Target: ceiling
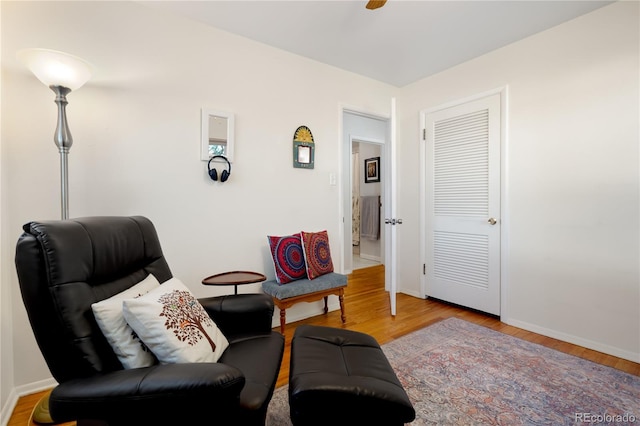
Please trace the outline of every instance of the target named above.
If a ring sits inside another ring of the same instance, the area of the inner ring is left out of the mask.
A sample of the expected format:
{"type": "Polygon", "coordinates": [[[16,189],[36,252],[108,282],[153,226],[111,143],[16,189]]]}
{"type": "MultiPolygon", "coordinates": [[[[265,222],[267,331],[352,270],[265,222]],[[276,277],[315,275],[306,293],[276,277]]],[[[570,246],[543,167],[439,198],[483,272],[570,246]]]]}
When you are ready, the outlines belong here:
{"type": "Polygon", "coordinates": [[[365,9],[366,0],[300,0],[278,1],[267,0],[201,1],[143,1],[144,4],[184,16],[235,34],[399,87],[406,85],[599,8],[612,2],[589,0],[550,1],[534,0],[490,1],[476,0],[472,1],[388,0],[385,6],[376,10],[365,9]]]}

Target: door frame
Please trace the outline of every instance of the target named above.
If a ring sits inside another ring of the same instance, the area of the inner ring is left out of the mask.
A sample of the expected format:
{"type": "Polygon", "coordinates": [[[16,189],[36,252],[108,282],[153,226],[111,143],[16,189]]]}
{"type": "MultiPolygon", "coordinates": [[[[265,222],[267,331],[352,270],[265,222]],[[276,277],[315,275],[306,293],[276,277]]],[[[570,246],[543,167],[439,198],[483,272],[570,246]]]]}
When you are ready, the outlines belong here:
{"type": "MultiPolygon", "coordinates": [[[[420,111],[420,148],[419,152],[420,158],[420,171],[419,175],[420,183],[420,258],[423,264],[426,264],[426,241],[425,237],[426,231],[426,174],[427,170],[426,157],[426,143],[424,130],[426,126],[426,115],[433,112],[467,103],[496,94],[500,95],[501,112],[500,117],[500,127],[501,131],[500,142],[500,215],[501,220],[500,251],[500,317],[503,322],[507,322],[509,317],[508,312],[508,284],[509,280],[508,269],[508,237],[509,231],[508,184],[509,179],[508,170],[508,116],[509,112],[508,99],[508,87],[507,85],[464,98],[455,100],[432,107],[420,111]]],[[[420,291],[425,299],[429,297],[427,293],[427,276],[423,269],[420,281],[420,291]]]]}
{"type": "MultiPolygon", "coordinates": [[[[339,193],[340,201],[339,215],[340,243],[342,254],[341,258],[342,266],[342,272],[346,274],[353,272],[353,261],[351,244],[346,245],[347,231],[346,233],[347,223],[351,224],[351,204],[345,201],[346,194],[351,195],[351,175],[352,171],[351,156],[352,141],[355,140],[370,143],[381,143],[381,157],[386,157],[386,142],[365,136],[345,135],[344,120],[344,114],[350,114],[385,122],[389,125],[391,119],[390,115],[370,111],[351,106],[340,105],[340,128],[341,176],[342,176],[339,193]],[[347,259],[352,260],[347,263],[347,259]]],[[[387,260],[384,255],[386,246],[390,241],[386,238],[382,246],[382,252],[383,264],[386,264],[387,260]]],[[[386,185],[383,188],[382,200],[384,200],[388,197],[386,185]]],[[[351,241],[351,225],[349,225],[349,241],[351,241]]],[[[384,218],[381,213],[381,220],[384,218]]]]}

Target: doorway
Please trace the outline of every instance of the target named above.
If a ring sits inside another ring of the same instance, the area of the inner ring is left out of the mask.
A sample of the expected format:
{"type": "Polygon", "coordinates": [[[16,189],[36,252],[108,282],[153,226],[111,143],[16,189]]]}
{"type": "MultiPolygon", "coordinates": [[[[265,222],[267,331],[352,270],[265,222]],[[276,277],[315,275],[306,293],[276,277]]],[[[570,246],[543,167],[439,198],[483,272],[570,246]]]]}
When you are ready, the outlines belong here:
{"type": "MultiPolygon", "coordinates": [[[[379,238],[364,239],[360,238],[360,229],[354,229],[354,209],[359,207],[354,206],[354,200],[360,202],[360,195],[354,194],[354,184],[357,180],[365,196],[380,196],[380,204],[384,205],[385,179],[384,161],[385,157],[385,143],[389,134],[389,118],[377,116],[356,111],[344,109],[342,113],[343,137],[343,170],[342,175],[349,178],[342,181],[343,215],[342,219],[343,227],[343,264],[345,273],[351,273],[355,268],[354,261],[385,263],[384,257],[386,240],[385,235],[385,228],[382,224],[384,219],[383,210],[379,211],[380,223],[379,238]],[[364,160],[379,157],[379,174],[380,182],[364,183],[364,160]],[[355,249],[358,257],[354,256],[354,240],[356,244],[355,249]],[[357,155],[353,156],[356,149],[357,155]],[[374,192],[379,188],[379,192],[374,192]]],[[[355,217],[361,216],[356,213],[355,217]]]]}

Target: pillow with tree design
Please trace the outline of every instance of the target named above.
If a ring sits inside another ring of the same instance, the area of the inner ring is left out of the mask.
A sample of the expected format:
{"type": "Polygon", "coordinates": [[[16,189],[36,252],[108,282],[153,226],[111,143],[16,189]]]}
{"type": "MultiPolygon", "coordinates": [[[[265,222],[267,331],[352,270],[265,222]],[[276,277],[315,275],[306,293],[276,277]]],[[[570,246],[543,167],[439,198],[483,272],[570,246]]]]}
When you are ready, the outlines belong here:
{"type": "Polygon", "coordinates": [[[156,356],[161,364],[203,362],[217,362],[220,357],[229,344],[226,338],[196,298],[180,280],[173,278],[148,293],[135,299],[127,299],[123,301],[123,314],[127,322],[139,337],[156,356]]]}

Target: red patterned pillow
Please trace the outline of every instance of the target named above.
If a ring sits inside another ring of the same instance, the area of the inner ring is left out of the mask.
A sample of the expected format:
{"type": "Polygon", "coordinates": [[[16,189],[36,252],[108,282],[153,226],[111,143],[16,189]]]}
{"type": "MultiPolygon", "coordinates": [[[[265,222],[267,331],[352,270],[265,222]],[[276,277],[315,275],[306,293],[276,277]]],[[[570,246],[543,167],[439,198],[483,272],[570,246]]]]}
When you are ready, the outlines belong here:
{"type": "Polygon", "coordinates": [[[305,260],[303,250],[301,243],[301,234],[297,233],[289,236],[267,236],[274,265],[276,280],[279,284],[284,284],[307,277],[305,266],[305,260]]]}
{"type": "Polygon", "coordinates": [[[301,232],[302,236],[302,242],[308,278],[313,279],[317,277],[334,271],[333,265],[330,252],[328,233],[326,230],[313,233],[301,232]]]}

